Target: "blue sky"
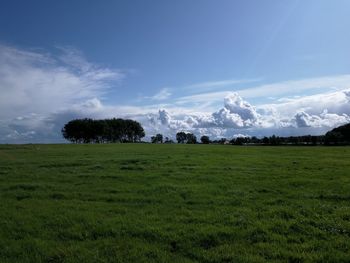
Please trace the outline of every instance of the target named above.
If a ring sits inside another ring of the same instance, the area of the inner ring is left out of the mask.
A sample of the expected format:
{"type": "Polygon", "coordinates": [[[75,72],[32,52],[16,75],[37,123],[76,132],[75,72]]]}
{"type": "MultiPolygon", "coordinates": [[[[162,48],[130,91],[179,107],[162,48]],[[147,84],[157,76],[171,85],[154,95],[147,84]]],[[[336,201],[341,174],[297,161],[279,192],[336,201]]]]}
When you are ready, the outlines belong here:
{"type": "Polygon", "coordinates": [[[246,135],[321,133],[335,126],[349,121],[350,55],[349,18],[350,2],[346,0],[301,0],[195,1],[1,1],[0,18],[0,60],[2,64],[0,90],[3,95],[0,99],[0,126],[3,142],[60,141],[59,126],[70,117],[132,117],[143,123],[149,136],[158,131],[172,136],[178,130],[192,131],[199,135],[206,134],[216,137],[246,135]]]}

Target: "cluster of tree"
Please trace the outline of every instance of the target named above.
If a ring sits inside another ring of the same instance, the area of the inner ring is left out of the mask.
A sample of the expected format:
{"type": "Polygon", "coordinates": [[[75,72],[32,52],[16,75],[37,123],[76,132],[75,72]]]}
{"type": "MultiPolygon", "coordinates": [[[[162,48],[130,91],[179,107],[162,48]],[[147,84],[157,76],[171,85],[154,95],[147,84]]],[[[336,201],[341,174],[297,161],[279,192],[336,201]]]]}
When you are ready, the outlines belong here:
{"type": "Polygon", "coordinates": [[[98,120],[89,119],[85,118],[86,119],[77,119],[70,121],[63,126],[62,133],[63,137],[68,140],[75,143],[94,143],[117,142],[137,142],[141,140],[145,135],[144,129],[137,121],[126,119],[126,120],[117,118],[98,120]]]}
{"type": "Polygon", "coordinates": [[[211,143],[210,138],[207,136],[205,135],[200,138],[200,139],[202,143],[203,144],[207,144],[211,143]]]}
{"type": "Polygon", "coordinates": [[[163,135],[161,134],[156,134],[156,135],[151,137],[151,142],[154,143],[163,143],[163,135]]]}
{"type": "Polygon", "coordinates": [[[349,145],[350,143],[350,122],[349,124],[343,125],[332,130],[326,133],[325,138],[325,144],[328,145],[349,145]]]}
{"type": "Polygon", "coordinates": [[[176,135],[176,139],[178,143],[196,144],[197,143],[197,139],[195,135],[191,133],[186,133],[182,131],[183,132],[178,132],[176,135]]]}
{"type": "Polygon", "coordinates": [[[175,142],[167,137],[165,137],[164,141],[163,139],[163,135],[161,134],[156,134],[156,135],[151,137],[151,143],[173,143],[175,142]]]}

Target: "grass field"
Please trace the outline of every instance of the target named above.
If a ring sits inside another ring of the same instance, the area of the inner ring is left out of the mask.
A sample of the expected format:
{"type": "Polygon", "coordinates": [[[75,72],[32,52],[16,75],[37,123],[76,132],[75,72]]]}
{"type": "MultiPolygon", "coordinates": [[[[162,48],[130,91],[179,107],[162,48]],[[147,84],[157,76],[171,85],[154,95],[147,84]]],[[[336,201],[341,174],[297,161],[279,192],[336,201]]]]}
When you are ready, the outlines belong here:
{"type": "Polygon", "coordinates": [[[138,144],[109,144],[105,145],[36,145],[0,146],[0,262],[350,262],[350,147],[243,147],[212,145],[160,145],[138,144]]]}

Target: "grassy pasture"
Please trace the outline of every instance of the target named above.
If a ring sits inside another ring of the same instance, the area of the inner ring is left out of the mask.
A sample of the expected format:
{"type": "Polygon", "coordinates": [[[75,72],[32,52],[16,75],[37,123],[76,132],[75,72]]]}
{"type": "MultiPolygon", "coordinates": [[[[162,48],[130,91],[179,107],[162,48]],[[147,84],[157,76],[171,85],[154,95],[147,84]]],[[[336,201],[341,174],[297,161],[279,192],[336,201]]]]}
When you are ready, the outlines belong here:
{"type": "Polygon", "coordinates": [[[0,262],[350,262],[350,147],[242,147],[211,145],[160,145],[138,144],[109,144],[105,145],[0,145],[0,262]]]}

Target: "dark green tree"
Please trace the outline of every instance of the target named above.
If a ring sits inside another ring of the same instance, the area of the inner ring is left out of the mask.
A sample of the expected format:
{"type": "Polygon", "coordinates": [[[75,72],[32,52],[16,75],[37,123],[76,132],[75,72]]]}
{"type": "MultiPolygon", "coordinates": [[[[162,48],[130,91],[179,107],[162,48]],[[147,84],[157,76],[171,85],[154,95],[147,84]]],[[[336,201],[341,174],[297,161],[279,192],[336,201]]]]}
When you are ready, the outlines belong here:
{"type": "Polygon", "coordinates": [[[190,144],[195,144],[197,143],[197,139],[195,135],[191,133],[187,133],[186,136],[187,142],[185,143],[190,144]]]}
{"type": "Polygon", "coordinates": [[[186,143],[187,141],[187,135],[186,133],[182,131],[183,132],[178,132],[176,135],[176,139],[178,143],[186,143]]]}
{"type": "Polygon", "coordinates": [[[137,142],[141,140],[145,135],[144,129],[142,128],[141,124],[133,120],[116,119],[115,118],[111,119],[101,120],[83,119],[79,119],[73,120],[64,125],[62,132],[63,137],[68,140],[75,143],[92,143],[115,142],[137,142]]]}
{"type": "Polygon", "coordinates": [[[156,135],[151,137],[151,142],[154,143],[163,143],[163,135],[161,134],[156,134],[156,135]]]}
{"type": "Polygon", "coordinates": [[[202,144],[209,144],[210,142],[210,141],[209,137],[204,135],[205,136],[201,136],[200,141],[201,139],[202,144]]]}

